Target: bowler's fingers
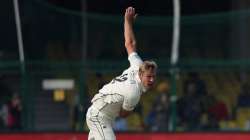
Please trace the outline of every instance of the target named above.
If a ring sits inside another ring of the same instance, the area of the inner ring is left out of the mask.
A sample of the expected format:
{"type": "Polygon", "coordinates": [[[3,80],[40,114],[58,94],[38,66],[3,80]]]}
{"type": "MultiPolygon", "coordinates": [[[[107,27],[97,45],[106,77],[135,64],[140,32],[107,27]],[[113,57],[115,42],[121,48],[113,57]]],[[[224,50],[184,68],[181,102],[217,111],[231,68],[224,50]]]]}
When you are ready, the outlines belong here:
{"type": "Polygon", "coordinates": [[[127,14],[135,16],[135,8],[131,7],[128,7],[126,10],[126,12],[127,14]]]}

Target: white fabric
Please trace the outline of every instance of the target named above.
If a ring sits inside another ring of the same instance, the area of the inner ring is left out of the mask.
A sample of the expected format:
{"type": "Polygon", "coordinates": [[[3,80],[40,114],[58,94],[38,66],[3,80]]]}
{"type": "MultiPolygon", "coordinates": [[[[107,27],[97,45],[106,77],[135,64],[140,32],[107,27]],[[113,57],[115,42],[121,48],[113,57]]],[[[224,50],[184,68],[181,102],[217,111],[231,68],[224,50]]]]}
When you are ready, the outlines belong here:
{"type": "Polygon", "coordinates": [[[90,107],[87,112],[86,118],[86,122],[90,131],[88,136],[88,140],[116,140],[115,135],[112,128],[111,124],[112,124],[110,120],[106,119],[102,113],[98,110],[94,108],[90,107]]]}
{"type": "Polygon", "coordinates": [[[122,75],[115,78],[109,83],[103,86],[103,88],[99,90],[99,93],[95,95],[92,101],[93,106],[98,109],[108,117],[113,120],[118,116],[121,109],[122,108],[128,111],[132,111],[138,103],[140,99],[141,94],[145,90],[142,85],[138,75],[139,68],[140,66],[143,62],[136,52],[132,52],[128,57],[128,59],[130,63],[130,67],[127,69],[123,71],[122,75]]]}
{"type": "Polygon", "coordinates": [[[141,94],[146,91],[142,84],[138,74],[139,68],[143,62],[136,52],[134,52],[129,55],[128,59],[130,63],[130,67],[123,71],[122,75],[115,78],[109,83],[103,86],[103,88],[99,90],[99,93],[95,95],[91,101],[92,105],[88,110],[86,117],[87,125],[90,130],[88,140],[101,140],[105,139],[110,140],[115,140],[115,136],[112,127],[112,123],[119,114],[119,113],[122,108],[128,111],[132,111],[138,103],[140,99],[141,94]]]}
{"type": "Polygon", "coordinates": [[[140,65],[143,63],[143,62],[139,56],[136,52],[131,53],[128,57],[128,59],[130,63],[130,68],[135,70],[139,70],[140,65]]]}

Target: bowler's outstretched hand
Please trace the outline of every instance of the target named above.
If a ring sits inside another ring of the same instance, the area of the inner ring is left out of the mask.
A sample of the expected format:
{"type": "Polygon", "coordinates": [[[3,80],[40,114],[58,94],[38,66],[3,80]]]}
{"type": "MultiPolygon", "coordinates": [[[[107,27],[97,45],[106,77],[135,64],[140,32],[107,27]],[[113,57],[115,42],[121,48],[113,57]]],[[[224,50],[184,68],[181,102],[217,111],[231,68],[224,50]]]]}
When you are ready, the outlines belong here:
{"type": "Polygon", "coordinates": [[[135,10],[136,9],[132,7],[128,7],[126,10],[125,15],[125,21],[132,22],[134,22],[138,14],[136,14],[135,10]]]}

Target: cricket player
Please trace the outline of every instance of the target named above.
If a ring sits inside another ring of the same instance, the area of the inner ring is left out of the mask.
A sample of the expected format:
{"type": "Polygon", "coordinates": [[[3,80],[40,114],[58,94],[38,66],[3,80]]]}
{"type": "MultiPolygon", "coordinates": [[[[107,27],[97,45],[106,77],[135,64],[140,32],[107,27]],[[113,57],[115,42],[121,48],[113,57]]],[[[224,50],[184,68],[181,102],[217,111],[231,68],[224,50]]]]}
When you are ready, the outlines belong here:
{"type": "Polygon", "coordinates": [[[91,99],[92,104],[89,108],[86,115],[86,119],[87,125],[90,131],[88,136],[88,140],[115,140],[116,138],[114,132],[112,128],[112,124],[117,116],[126,117],[135,107],[138,103],[141,95],[153,86],[155,81],[157,68],[157,64],[153,61],[142,61],[136,51],[136,41],[133,30],[133,24],[135,20],[137,15],[133,7],[127,7],[124,17],[124,27],[125,47],[127,51],[128,55],[128,59],[130,63],[130,67],[124,71],[121,75],[115,78],[109,83],[103,86],[99,91],[99,93],[94,96],[92,100],[91,99]]]}

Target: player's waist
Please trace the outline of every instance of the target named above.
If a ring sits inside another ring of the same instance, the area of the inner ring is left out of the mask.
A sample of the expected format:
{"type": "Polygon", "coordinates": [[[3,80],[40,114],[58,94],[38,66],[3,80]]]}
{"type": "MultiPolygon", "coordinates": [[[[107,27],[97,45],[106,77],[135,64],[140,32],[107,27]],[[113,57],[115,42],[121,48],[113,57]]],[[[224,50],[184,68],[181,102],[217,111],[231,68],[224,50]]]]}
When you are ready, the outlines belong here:
{"type": "Polygon", "coordinates": [[[96,99],[93,103],[92,101],[91,109],[92,108],[95,110],[99,111],[101,113],[107,118],[111,120],[114,120],[116,116],[114,114],[110,113],[106,110],[109,105],[108,103],[104,102],[105,101],[101,98],[97,100],[96,99]]]}
{"type": "Polygon", "coordinates": [[[95,103],[93,103],[90,108],[91,109],[96,112],[99,112],[100,115],[111,121],[114,121],[115,120],[115,116],[110,114],[106,112],[102,109],[99,109],[98,106],[97,107],[95,103]]]}

